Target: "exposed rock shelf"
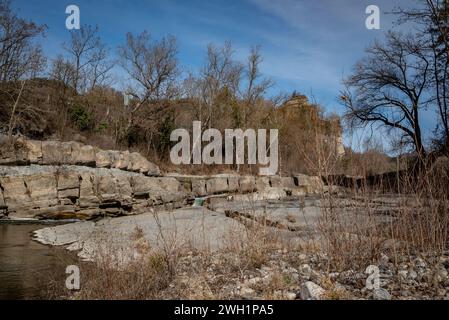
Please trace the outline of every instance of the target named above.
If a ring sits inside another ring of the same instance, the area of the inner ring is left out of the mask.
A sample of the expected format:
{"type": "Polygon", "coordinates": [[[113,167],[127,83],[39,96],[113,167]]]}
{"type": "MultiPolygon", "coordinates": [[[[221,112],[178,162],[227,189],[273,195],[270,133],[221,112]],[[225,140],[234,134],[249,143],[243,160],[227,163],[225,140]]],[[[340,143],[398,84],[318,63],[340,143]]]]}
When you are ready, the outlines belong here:
{"type": "Polygon", "coordinates": [[[70,165],[53,166],[31,165],[29,166],[0,166],[0,214],[6,215],[10,218],[67,219],[75,218],[86,220],[104,216],[132,215],[147,212],[154,206],[162,206],[167,209],[178,208],[184,205],[195,197],[230,194],[249,194],[255,199],[277,199],[319,192],[321,184],[319,178],[306,176],[286,177],[260,177],[231,175],[207,176],[178,176],[150,177],[140,173],[128,172],[117,169],[98,168],[70,165]]]}
{"type": "Polygon", "coordinates": [[[162,176],[158,167],[139,154],[126,151],[103,150],[76,142],[43,141],[29,140],[22,138],[15,139],[13,148],[0,147],[0,218],[7,216],[13,219],[74,219],[90,220],[98,217],[132,215],[148,212],[152,207],[162,206],[166,209],[178,208],[192,201],[194,197],[205,197],[235,194],[250,194],[254,200],[279,200],[287,197],[315,193],[322,189],[322,182],[320,178],[301,175],[286,177],[275,176],[271,177],[242,176],[234,174],[225,174],[213,176],[193,176],[173,174],[162,176]]]}
{"type": "Polygon", "coordinates": [[[28,140],[24,138],[19,138],[15,140],[13,148],[0,148],[0,165],[17,166],[34,164],[39,165],[74,165],[101,168],[113,168],[128,171],[141,173],[150,176],[160,176],[160,169],[153,163],[149,161],[140,154],[136,152],[108,150],[102,150],[89,145],[85,145],[81,143],[72,141],[68,142],[28,140]]]}

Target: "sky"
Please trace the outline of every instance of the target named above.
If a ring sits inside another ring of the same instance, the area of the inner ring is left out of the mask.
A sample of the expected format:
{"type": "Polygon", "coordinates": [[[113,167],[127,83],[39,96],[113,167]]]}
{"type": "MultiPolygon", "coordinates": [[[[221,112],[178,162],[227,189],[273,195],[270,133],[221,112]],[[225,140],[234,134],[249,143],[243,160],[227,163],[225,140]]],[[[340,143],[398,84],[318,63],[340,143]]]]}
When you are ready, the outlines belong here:
{"type": "MultiPolygon", "coordinates": [[[[51,58],[63,53],[62,44],[69,40],[69,32],[64,25],[67,17],[65,10],[68,5],[76,4],[81,10],[81,24],[98,25],[102,39],[112,51],[124,42],[126,33],[131,32],[136,34],[146,30],[156,39],[170,34],[176,37],[179,45],[179,58],[183,71],[197,72],[205,60],[206,47],[210,42],[219,45],[227,41],[232,41],[236,59],[244,62],[252,45],[260,45],[263,57],[261,68],[264,75],[272,78],[276,85],[270,90],[269,95],[296,90],[308,96],[312,96],[330,113],[342,114],[344,110],[337,100],[342,84],[342,79],[350,74],[352,67],[364,54],[364,50],[375,39],[382,39],[386,31],[397,26],[393,25],[394,17],[388,13],[397,6],[407,7],[416,0],[260,0],[74,0],[70,1],[58,0],[13,0],[13,7],[18,11],[20,16],[48,26],[46,37],[42,42],[45,53],[51,58]],[[365,12],[368,5],[377,5],[381,10],[380,30],[368,30],[365,26],[365,21],[368,16],[365,12]]],[[[424,130],[428,133],[434,128],[434,115],[428,112],[423,115],[424,130]]],[[[345,143],[350,143],[345,135],[345,143]]]]}

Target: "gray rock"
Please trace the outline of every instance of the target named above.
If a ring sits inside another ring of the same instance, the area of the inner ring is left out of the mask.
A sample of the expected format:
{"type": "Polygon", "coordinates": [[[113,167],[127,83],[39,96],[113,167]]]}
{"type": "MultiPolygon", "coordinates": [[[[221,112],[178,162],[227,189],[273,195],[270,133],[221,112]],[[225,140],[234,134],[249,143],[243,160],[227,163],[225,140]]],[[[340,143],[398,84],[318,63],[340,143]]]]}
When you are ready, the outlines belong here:
{"type": "Polygon", "coordinates": [[[43,155],[42,150],[42,143],[41,141],[27,140],[25,142],[25,146],[28,151],[28,160],[29,160],[31,164],[38,164],[42,162],[43,155]]]}
{"type": "Polygon", "coordinates": [[[286,300],[295,300],[297,298],[297,294],[293,292],[287,292],[283,294],[283,298],[284,296],[286,300]]]}
{"type": "Polygon", "coordinates": [[[74,146],[78,145],[75,143],[73,143],[72,146],[72,163],[76,165],[80,165],[89,166],[95,167],[96,163],[96,154],[95,149],[91,146],[81,146],[79,149],[77,148],[74,149],[73,146],[74,146]]]}
{"type": "Polygon", "coordinates": [[[255,177],[249,176],[244,176],[246,177],[241,177],[239,180],[239,188],[240,192],[246,193],[248,192],[252,192],[256,190],[256,182],[255,177]]]}
{"type": "Polygon", "coordinates": [[[41,146],[42,150],[42,163],[46,165],[58,165],[62,163],[62,151],[61,153],[62,148],[61,143],[56,141],[43,141],[41,146]]]}
{"type": "Polygon", "coordinates": [[[225,193],[229,191],[228,182],[227,178],[223,177],[214,177],[216,178],[211,178],[206,181],[206,187],[207,193],[212,195],[213,194],[225,193]]]}
{"type": "Polygon", "coordinates": [[[202,179],[193,178],[192,180],[191,178],[192,189],[192,193],[197,196],[205,196],[207,195],[206,184],[206,180],[202,179]]]}
{"type": "Polygon", "coordinates": [[[237,192],[240,190],[240,186],[239,183],[240,177],[238,176],[229,176],[228,179],[228,188],[229,192],[237,192]]]}
{"type": "Polygon", "coordinates": [[[302,300],[320,300],[323,295],[324,295],[325,291],[323,288],[313,282],[309,281],[302,284],[300,290],[299,295],[302,300]]]}
{"type": "Polygon", "coordinates": [[[266,189],[271,187],[270,184],[270,178],[268,177],[256,177],[256,185],[257,191],[263,191],[266,189]]]}
{"type": "Polygon", "coordinates": [[[114,162],[112,163],[112,167],[115,168],[123,170],[127,170],[129,166],[130,158],[130,153],[127,151],[123,152],[118,152],[118,154],[116,154],[114,158],[114,162]]]}
{"type": "Polygon", "coordinates": [[[110,151],[101,150],[96,153],[96,167],[99,168],[110,168],[115,161],[114,156],[114,154],[110,151]]]}
{"type": "Polygon", "coordinates": [[[383,288],[378,288],[380,289],[374,289],[373,292],[373,299],[376,300],[391,300],[391,296],[389,292],[387,290],[383,288]]]}

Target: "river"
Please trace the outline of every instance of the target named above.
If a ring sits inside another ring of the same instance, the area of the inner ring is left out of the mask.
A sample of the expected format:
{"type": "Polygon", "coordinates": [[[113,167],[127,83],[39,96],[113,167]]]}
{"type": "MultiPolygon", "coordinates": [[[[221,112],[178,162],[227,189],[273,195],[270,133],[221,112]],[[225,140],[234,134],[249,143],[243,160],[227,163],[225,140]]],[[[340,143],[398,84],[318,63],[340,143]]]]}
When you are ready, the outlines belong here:
{"type": "MultiPolygon", "coordinates": [[[[49,290],[49,279],[54,275],[60,275],[65,273],[64,261],[70,256],[64,249],[58,248],[54,248],[40,244],[32,240],[32,232],[46,226],[37,224],[13,224],[1,222],[0,225],[0,300],[37,299],[45,299],[49,290]]],[[[63,280],[61,285],[64,285],[63,280]]]]}

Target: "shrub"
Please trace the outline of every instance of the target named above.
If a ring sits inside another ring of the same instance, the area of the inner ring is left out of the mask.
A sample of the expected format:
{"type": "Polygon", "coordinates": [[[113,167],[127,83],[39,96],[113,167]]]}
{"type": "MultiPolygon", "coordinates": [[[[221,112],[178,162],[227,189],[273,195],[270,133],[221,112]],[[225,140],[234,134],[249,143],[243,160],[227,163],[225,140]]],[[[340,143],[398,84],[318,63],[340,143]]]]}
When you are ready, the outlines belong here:
{"type": "Polygon", "coordinates": [[[92,115],[88,109],[84,106],[80,104],[75,104],[70,107],[69,111],[70,117],[75,126],[81,131],[85,131],[91,129],[93,125],[93,119],[92,115]]]}

